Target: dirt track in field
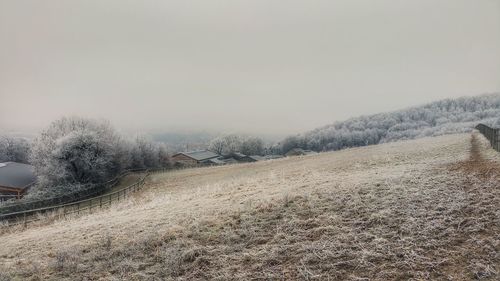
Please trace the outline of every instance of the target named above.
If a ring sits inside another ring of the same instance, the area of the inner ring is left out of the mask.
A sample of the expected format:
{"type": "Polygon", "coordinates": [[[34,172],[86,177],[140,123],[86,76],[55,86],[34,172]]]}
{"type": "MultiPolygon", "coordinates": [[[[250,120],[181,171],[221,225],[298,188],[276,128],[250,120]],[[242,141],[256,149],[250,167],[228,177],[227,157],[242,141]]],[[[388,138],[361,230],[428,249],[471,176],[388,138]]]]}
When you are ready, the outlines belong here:
{"type": "Polygon", "coordinates": [[[460,171],[467,174],[473,175],[482,179],[490,180],[494,179],[496,180],[500,179],[500,163],[486,159],[485,159],[481,153],[481,144],[478,138],[482,137],[478,133],[473,133],[471,137],[471,142],[469,155],[469,159],[457,163],[450,166],[450,169],[454,171],[460,171]]]}
{"type": "Polygon", "coordinates": [[[457,255],[449,258],[454,262],[447,267],[451,277],[459,273],[464,276],[468,276],[466,272],[472,268],[476,269],[472,277],[478,280],[497,280],[500,268],[500,215],[499,211],[500,205],[500,162],[485,158],[481,151],[485,151],[492,152],[485,140],[477,131],[471,135],[469,159],[449,165],[450,172],[461,174],[462,182],[461,186],[456,186],[466,192],[468,204],[461,211],[462,216],[457,228],[457,233],[469,227],[469,231],[464,231],[463,235],[451,240],[447,248],[450,253],[457,253],[457,255]],[[483,138],[481,143],[480,138],[483,138]]]}

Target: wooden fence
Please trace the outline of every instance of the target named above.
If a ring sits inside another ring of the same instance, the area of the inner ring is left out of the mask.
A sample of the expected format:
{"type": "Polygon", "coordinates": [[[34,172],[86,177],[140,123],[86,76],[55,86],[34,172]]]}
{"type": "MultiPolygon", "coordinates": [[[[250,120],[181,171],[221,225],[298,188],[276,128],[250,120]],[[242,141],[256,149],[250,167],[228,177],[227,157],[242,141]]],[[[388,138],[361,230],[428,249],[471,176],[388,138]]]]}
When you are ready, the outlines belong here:
{"type": "Polygon", "coordinates": [[[496,151],[500,151],[500,129],[495,129],[483,124],[476,125],[476,129],[482,134],[489,140],[491,145],[496,151]]]}
{"type": "Polygon", "coordinates": [[[50,198],[46,198],[41,200],[22,200],[19,202],[16,200],[5,202],[0,206],[0,214],[3,214],[41,208],[54,205],[59,205],[90,198],[100,195],[114,188],[120,181],[124,177],[135,172],[144,172],[148,169],[136,169],[132,170],[127,170],[109,181],[91,186],[90,188],[79,190],[75,192],[50,198]]]}
{"type": "Polygon", "coordinates": [[[96,210],[111,206],[112,204],[123,200],[133,193],[142,188],[146,179],[153,173],[158,173],[166,171],[168,169],[156,169],[145,171],[145,175],[135,183],[116,191],[102,195],[74,202],[27,210],[15,212],[0,214],[0,221],[9,226],[18,225],[23,224],[23,225],[40,220],[47,217],[58,218],[63,218],[72,214],[78,214],[91,213],[96,210]]]}
{"type": "Polygon", "coordinates": [[[5,202],[10,200],[14,200],[18,198],[18,195],[0,195],[0,203],[5,202]]]}

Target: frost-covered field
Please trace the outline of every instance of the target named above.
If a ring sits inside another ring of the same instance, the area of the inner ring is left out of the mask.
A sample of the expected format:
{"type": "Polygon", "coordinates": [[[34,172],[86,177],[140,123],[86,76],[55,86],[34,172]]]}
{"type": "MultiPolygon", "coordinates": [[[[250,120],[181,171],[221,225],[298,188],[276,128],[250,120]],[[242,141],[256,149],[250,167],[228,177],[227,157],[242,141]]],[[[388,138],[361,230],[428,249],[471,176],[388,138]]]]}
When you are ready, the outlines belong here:
{"type": "Polygon", "coordinates": [[[481,136],[459,134],[352,149],[319,155],[221,167],[193,169],[155,175],[141,193],[111,209],[65,221],[46,223],[23,230],[8,230],[0,236],[0,278],[65,279],[69,280],[90,279],[116,280],[211,279],[319,279],[342,280],[403,280],[412,279],[467,280],[478,278],[497,280],[500,269],[500,212],[500,198],[496,168],[500,159],[481,136]]]}

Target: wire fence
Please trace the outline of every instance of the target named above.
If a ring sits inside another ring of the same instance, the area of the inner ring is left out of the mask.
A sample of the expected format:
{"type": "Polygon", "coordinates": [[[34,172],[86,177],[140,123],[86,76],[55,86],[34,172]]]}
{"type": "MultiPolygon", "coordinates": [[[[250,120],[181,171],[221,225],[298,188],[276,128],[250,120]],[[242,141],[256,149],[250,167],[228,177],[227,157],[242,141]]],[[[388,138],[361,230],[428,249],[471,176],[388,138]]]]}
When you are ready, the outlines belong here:
{"type": "MultiPolygon", "coordinates": [[[[169,170],[162,168],[160,169],[145,170],[145,175],[136,182],[119,190],[90,198],[69,203],[49,206],[45,207],[15,212],[0,214],[0,222],[7,226],[13,226],[22,224],[26,225],[30,223],[35,222],[48,217],[55,218],[64,218],[73,214],[80,214],[91,213],[96,210],[105,208],[110,206],[114,203],[122,201],[131,194],[141,189],[144,185],[145,180],[153,173],[160,173],[169,170]]],[[[116,185],[119,180],[130,173],[130,171],[119,178],[116,182],[112,182],[116,185]]]]}
{"type": "Polygon", "coordinates": [[[143,172],[148,169],[131,169],[123,172],[119,175],[112,179],[103,183],[93,185],[89,188],[79,190],[71,193],[49,198],[29,200],[22,199],[20,200],[15,200],[5,201],[12,198],[6,198],[0,208],[0,214],[12,213],[27,210],[42,208],[48,206],[64,204],[97,196],[106,192],[114,188],[120,181],[124,177],[135,172],[143,172]]]}
{"type": "Polygon", "coordinates": [[[482,134],[489,140],[491,145],[496,151],[500,151],[500,129],[495,129],[483,124],[476,125],[476,129],[482,134]]]}

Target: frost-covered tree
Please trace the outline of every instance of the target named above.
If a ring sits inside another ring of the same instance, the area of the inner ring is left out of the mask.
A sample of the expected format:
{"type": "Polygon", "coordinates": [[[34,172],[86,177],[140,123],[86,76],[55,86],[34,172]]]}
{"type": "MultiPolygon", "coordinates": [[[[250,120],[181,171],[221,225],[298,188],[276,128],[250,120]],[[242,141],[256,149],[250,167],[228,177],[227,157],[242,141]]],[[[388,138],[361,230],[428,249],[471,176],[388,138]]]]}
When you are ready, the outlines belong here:
{"type": "Polygon", "coordinates": [[[30,150],[30,144],[26,139],[22,138],[17,138],[6,136],[0,136],[0,162],[13,162],[28,163],[28,161],[30,150]]]}
{"type": "Polygon", "coordinates": [[[234,134],[229,134],[217,138],[212,141],[209,146],[209,150],[222,155],[230,155],[236,152],[239,152],[241,145],[242,141],[242,137],[238,135],[234,134]]]}
{"type": "Polygon", "coordinates": [[[159,143],[157,144],[158,148],[157,150],[158,154],[159,167],[167,168],[172,166],[172,164],[166,145],[163,143],[159,143]]]}
{"type": "Polygon", "coordinates": [[[220,155],[222,155],[225,149],[226,143],[224,138],[222,137],[217,137],[210,142],[208,149],[211,151],[220,155]]]}
{"type": "Polygon", "coordinates": [[[239,151],[242,153],[246,155],[263,155],[264,153],[264,143],[262,139],[254,137],[248,137],[250,138],[243,139],[240,145],[239,151]]]}
{"type": "Polygon", "coordinates": [[[351,147],[361,146],[393,141],[411,139],[429,136],[436,136],[445,134],[469,132],[480,122],[489,125],[500,125],[500,94],[489,94],[475,97],[466,97],[455,99],[447,99],[420,106],[398,111],[358,117],[319,128],[298,136],[288,137],[279,144],[281,153],[285,153],[291,149],[296,147],[318,151],[335,150],[351,147]]]}
{"type": "Polygon", "coordinates": [[[137,136],[133,142],[128,144],[129,148],[130,157],[131,159],[129,168],[134,169],[155,168],[166,167],[170,167],[170,161],[168,153],[165,145],[161,143],[155,142],[145,136],[137,136]]]}
{"type": "Polygon", "coordinates": [[[55,144],[55,148],[51,155],[51,159],[52,165],[56,165],[61,172],[50,176],[54,183],[80,183],[84,184],[91,183],[99,183],[103,182],[114,175],[113,159],[115,156],[114,149],[111,144],[102,139],[93,131],[85,129],[71,132],[57,139],[55,144]]]}
{"type": "Polygon", "coordinates": [[[38,183],[33,192],[34,196],[58,195],[97,185],[113,178],[118,175],[126,169],[137,168],[151,168],[168,167],[170,163],[167,151],[164,145],[154,142],[143,136],[136,138],[132,141],[124,139],[115,132],[108,122],[76,117],[57,119],[34,140],[29,160],[34,165],[38,178],[38,183]]]}
{"type": "Polygon", "coordinates": [[[209,150],[218,154],[226,156],[230,156],[235,153],[238,152],[248,155],[263,155],[266,151],[264,143],[262,139],[255,137],[251,137],[234,134],[229,134],[220,136],[212,140],[209,145],[209,150]]]}
{"type": "Polygon", "coordinates": [[[287,153],[289,151],[294,148],[302,147],[306,146],[304,142],[305,138],[301,138],[300,136],[291,136],[284,139],[280,146],[280,153],[283,154],[287,153]]]}
{"type": "Polygon", "coordinates": [[[60,119],[54,122],[33,141],[32,150],[30,161],[34,166],[39,178],[39,188],[47,188],[64,185],[95,183],[101,182],[114,176],[122,170],[122,160],[125,152],[121,143],[121,139],[107,122],[75,117],[60,119]]]}
{"type": "Polygon", "coordinates": [[[129,148],[128,150],[130,154],[131,158],[130,165],[126,168],[135,169],[142,169],[146,167],[145,164],[141,149],[140,148],[136,143],[132,142],[128,144],[129,148]]]}
{"type": "Polygon", "coordinates": [[[150,140],[143,136],[140,136],[136,138],[136,145],[142,156],[143,161],[145,167],[158,167],[159,165],[158,151],[158,147],[150,140]]]}

